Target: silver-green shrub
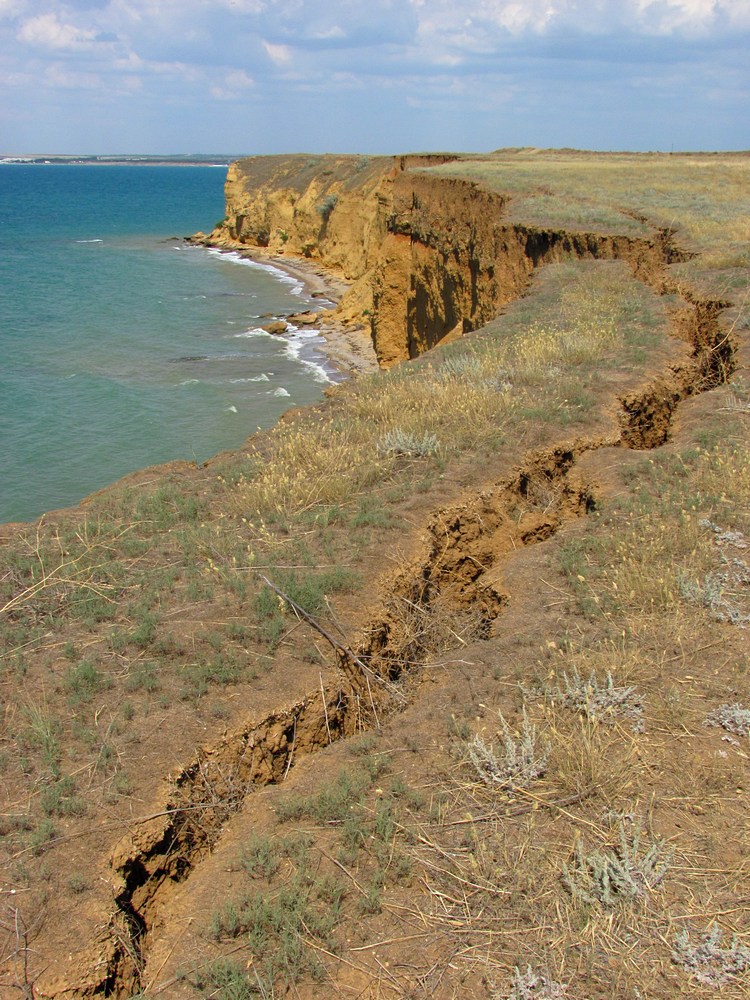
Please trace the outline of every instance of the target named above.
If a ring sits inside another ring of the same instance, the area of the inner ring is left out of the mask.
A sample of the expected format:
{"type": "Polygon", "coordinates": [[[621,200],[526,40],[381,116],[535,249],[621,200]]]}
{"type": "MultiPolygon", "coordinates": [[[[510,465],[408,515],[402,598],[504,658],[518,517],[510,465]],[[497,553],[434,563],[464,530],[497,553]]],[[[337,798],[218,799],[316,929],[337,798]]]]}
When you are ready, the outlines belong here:
{"type": "Polygon", "coordinates": [[[735,935],[729,948],[721,948],[722,930],[715,923],[708,932],[701,934],[698,944],[691,943],[689,930],[685,929],[677,935],[672,952],[672,961],[685,969],[701,984],[716,988],[724,985],[737,975],[750,969],[750,948],[741,944],[735,935]]]}
{"type": "Polygon", "coordinates": [[[468,747],[468,758],[479,778],[490,787],[511,790],[524,787],[546,772],[549,756],[549,741],[539,739],[535,726],[530,723],[524,706],[521,734],[515,737],[502,713],[498,713],[501,726],[498,736],[502,736],[502,741],[488,742],[479,734],[475,735],[468,747]]]}
{"type": "Polygon", "coordinates": [[[403,455],[414,457],[427,457],[437,453],[439,445],[436,435],[426,432],[421,435],[395,428],[385,433],[378,443],[378,449],[381,454],[403,455]]]}
{"type": "Polygon", "coordinates": [[[606,679],[601,683],[593,669],[587,679],[582,677],[576,668],[571,675],[563,674],[563,687],[557,689],[557,696],[563,705],[598,721],[611,721],[615,717],[624,717],[631,720],[634,731],[642,731],[643,726],[642,717],[643,710],[642,701],[634,686],[616,686],[610,672],[607,672],[606,679]]]}
{"type": "Polygon", "coordinates": [[[605,907],[612,907],[623,902],[631,902],[657,887],[663,879],[671,863],[672,853],[665,846],[663,841],[659,840],[647,847],[642,844],[642,826],[638,820],[630,830],[625,822],[620,820],[618,844],[608,851],[596,851],[586,854],[581,840],[577,839],[574,850],[574,864],[570,867],[563,865],[563,882],[573,897],[589,904],[600,904],[605,907]]]}

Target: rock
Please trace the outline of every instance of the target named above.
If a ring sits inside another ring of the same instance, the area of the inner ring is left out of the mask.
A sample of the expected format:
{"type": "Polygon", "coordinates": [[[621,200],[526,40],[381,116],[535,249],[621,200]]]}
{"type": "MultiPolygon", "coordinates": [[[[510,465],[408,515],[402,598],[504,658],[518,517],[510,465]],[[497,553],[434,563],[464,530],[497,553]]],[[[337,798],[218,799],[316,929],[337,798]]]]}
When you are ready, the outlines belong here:
{"type": "Polygon", "coordinates": [[[285,333],[287,329],[287,322],[279,320],[265,325],[261,328],[270,334],[276,335],[280,335],[285,333]]]}
{"type": "Polygon", "coordinates": [[[291,317],[290,316],[291,321],[298,325],[312,325],[318,321],[318,314],[310,312],[304,312],[306,313],[297,314],[291,317]]]}

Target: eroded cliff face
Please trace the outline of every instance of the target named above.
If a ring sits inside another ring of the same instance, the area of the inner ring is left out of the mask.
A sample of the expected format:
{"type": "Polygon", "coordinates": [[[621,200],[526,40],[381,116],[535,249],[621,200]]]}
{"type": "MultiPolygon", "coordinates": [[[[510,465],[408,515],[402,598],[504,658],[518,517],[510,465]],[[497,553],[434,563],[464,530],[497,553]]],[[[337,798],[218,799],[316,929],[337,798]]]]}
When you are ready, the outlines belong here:
{"type": "Polygon", "coordinates": [[[212,244],[266,249],[272,253],[300,256],[316,261],[351,284],[335,313],[338,321],[354,325],[369,325],[379,365],[388,367],[487,324],[505,304],[523,293],[536,266],[569,258],[625,259],[652,282],[665,260],[664,247],[655,241],[610,234],[560,231],[508,222],[507,199],[472,182],[433,174],[421,169],[452,158],[440,155],[396,157],[308,156],[253,157],[230,165],[226,186],[227,218],[209,237],[212,244]]]}

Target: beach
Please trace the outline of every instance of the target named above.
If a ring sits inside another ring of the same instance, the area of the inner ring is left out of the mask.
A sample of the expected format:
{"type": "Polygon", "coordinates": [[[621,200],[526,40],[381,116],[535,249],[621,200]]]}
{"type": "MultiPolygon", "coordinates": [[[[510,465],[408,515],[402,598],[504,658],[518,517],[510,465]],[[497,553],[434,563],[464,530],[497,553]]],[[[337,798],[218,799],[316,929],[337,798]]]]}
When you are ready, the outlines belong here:
{"type": "Polygon", "coordinates": [[[350,287],[350,283],[329,271],[316,262],[297,257],[285,256],[265,251],[259,247],[248,249],[245,244],[227,239],[215,239],[202,233],[197,233],[187,239],[188,243],[234,254],[242,258],[282,272],[301,283],[304,298],[332,303],[333,307],[306,311],[286,317],[296,327],[309,325],[319,332],[325,343],[325,353],[339,372],[349,375],[359,375],[377,371],[378,366],[368,325],[355,326],[342,323],[336,315],[336,308],[350,287]]]}

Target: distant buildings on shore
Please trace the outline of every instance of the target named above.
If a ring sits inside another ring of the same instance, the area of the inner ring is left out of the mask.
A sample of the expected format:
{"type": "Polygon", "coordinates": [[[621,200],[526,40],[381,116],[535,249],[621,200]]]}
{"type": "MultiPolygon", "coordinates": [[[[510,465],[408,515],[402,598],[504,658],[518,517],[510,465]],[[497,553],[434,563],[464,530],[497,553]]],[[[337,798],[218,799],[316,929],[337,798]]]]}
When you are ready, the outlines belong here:
{"type": "Polygon", "coordinates": [[[151,155],[74,155],[52,154],[28,154],[26,155],[0,155],[0,164],[22,164],[69,165],[73,164],[90,165],[194,165],[227,167],[232,160],[240,157],[235,156],[200,154],[151,155]]]}

